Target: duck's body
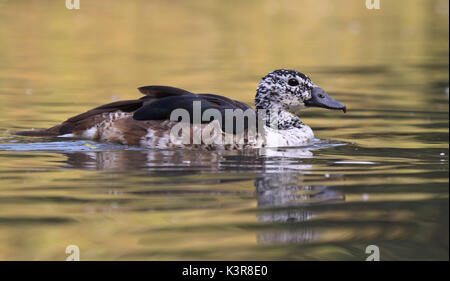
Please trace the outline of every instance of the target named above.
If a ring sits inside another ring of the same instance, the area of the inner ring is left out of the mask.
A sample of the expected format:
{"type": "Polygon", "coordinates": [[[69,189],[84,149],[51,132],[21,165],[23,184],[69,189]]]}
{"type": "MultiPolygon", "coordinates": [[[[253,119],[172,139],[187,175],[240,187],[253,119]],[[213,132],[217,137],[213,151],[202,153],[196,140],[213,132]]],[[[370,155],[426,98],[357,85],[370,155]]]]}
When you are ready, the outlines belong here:
{"type": "MultiPolygon", "coordinates": [[[[132,113],[117,112],[107,113],[97,116],[100,121],[88,129],[75,130],[71,133],[62,135],[58,134],[59,137],[73,137],[89,139],[100,142],[112,143],[149,148],[170,148],[189,147],[209,149],[240,149],[251,148],[274,147],[304,146],[311,143],[314,138],[314,134],[312,130],[309,126],[305,125],[301,128],[294,128],[286,130],[275,130],[269,127],[265,127],[265,134],[258,138],[253,142],[249,142],[229,144],[223,144],[217,143],[213,145],[204,143],[198,144],[188,144],[172,143],[170,136],[170,132],[177,123],[169,120],[159,121],[160,120],[138,121],[134,120],[132,113]]],[[[201,131],[208,129],[211,124],[202,124],[197,128],[192,127],[193,135],[201,134],[201,131]]],[[[228,134],[222,131],[222,135],[218,136],[221,140],[225,140],[228,134]]],[[[39,131],[30,131],[35,135],[37,133],[42,136],[39,131]]]]}
{"type": "Polygon", "coordinates": [[[102,142],[113,143],[150,148],[173,148],[178,147],[212,149],[236,149],[270,147],[305,146],[312,142],[314,135],[310,127],[303,123],[295,113],[299,110],[311,106],[320,106],[329,108],[345,110],[345,106],[329,98],[323,90],[316,86],[304,75],[296,71],[284,70],[277,70],[264,77],[258,88],[256,99],[257,112],[246,104],[217,95],[205,94],[194,94],[185,90],[164,86],[150,86],[138,88],[145,96],[136,100],[121,101],[108,104],[95,108],[84,113],[73,117],[58,125],[48,129],[19,132],[18,135],[37,136],[79,137],[102,142]],[[250,116],[245,121],[243,127],[234,124],[226,128],[227,121],[224,116],[231,112],[242,111],[250,116]],[[189,122],[174,118],[172,114],[176,110],[184,110],[188,115],[189,122]],[[196,114],[202,117],[204,113],[217,112],[223,117],[213,118],[196,119],[196,114]],[[185,132],[179,130],[180,125],[187,125],[188,138],[181,139],[177,132],[185,132]],[[253,127],[250,121],[253,115],[256,121],[253,127]],[[318,102],[319,98],[326,99],[323,103],[318,102]],[[262,110],[268,111],[261,116],[262,110]],[[196,113],[197,105],[201,108],[196,113]]]}

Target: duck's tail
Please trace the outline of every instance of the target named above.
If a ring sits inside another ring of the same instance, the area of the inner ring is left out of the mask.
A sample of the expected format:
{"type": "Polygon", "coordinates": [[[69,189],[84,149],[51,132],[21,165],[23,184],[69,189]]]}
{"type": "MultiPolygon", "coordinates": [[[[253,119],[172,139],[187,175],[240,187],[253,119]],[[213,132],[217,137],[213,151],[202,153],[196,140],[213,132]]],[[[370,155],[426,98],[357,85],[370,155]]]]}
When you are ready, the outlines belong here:
{"type": "Polygon", "coordinates": [[[57,136],[61,135],[61,125],[58,125],[47,129],[33,130],[25,131],[21,131],[14,134],[15,135],[23,136],[36,137],[46,137],[57,136]]]}

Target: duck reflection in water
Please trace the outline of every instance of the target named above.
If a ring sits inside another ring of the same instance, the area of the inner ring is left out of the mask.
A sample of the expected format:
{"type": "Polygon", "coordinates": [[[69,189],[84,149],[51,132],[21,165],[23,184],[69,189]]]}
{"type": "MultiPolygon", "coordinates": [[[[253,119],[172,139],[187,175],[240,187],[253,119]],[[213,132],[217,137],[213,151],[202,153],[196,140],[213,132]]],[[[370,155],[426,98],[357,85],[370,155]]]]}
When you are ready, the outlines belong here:
{"type": "Polygon", "coordinates": [[[189,185],[216,185],[234,182],[245,182],[249,180],[248,174],[256,174],[253,179],[255,190],[249,191],[241,191],[211,188],[167,190],[133,191],[129,193],[150,195],[163,193],[169,196],[180,196],[188,194],[224,196],[236,194],[257,197],[258,212],[257,217],[259,222],[285,224],[287,229],[277,227],[274,231],[263,231],[258,233],[258,243],[306,243],[316,240],[320,237],[320,230],[309,227],[305,224],[320,213],[310,206],[334,202],[345,201],[344,193],[329,189],[327,186],[307,185],[302,181],[304,172],[312,169],[312,165],[304,162],[313,156],[312,148],[296,148],[278,149],[265,149],[242,151],[218,151],[212,152],[183,150],[117,150],[80,152],[66,153],[68,168],[95,170],[134,170],[149,171],[148,177],[152,176],[154,171],[157,178],[166,177],[169,184],[184,184],[185,182],[176,182],[170,177],[200,174],[228,174],[222,179],[216,176],[212,179],[203,179],[189,180],[189,185]],[[233,179],[228,176],[234,174],[233,179]]]}

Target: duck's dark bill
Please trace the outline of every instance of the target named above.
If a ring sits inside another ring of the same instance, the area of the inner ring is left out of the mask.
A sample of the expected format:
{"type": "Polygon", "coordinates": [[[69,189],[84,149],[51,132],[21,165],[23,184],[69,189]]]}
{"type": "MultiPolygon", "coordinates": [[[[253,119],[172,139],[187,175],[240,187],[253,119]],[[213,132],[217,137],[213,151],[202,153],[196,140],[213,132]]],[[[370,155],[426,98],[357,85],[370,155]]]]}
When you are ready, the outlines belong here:
{"type": "Polygon", "coordinates": [[[312,98],[304,102],[306,106],[315,107],[321,107],[329,109],[341,110],[345,113],[346,112],[346,108],[345,104],[339,102],[331,98],[322,88],[318,87],[314,87],[312,90],[311,94],[312,98]]]}

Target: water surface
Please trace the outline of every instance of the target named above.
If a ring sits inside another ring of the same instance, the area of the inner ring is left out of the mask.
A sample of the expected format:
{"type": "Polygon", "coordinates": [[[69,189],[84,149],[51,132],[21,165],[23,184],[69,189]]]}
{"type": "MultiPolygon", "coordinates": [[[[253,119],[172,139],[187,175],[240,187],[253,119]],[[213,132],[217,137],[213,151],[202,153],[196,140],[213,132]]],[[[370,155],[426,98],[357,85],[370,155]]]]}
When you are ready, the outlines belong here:
{"type": "Polygon", "coordinates": [[[283,1],[82,1],[80,11],[68,11],[62,1],[0,1],[0,260],[64,260],[67,245],[79,245],[82,260],[193,260],[206,259],[247,260],[365,260],[367,245],[378,245],[382,260],[448,260],[449,214],[448,180],[449,129],[449,54],[448,1],[382,1],[382,10],[368,11],[362,1],[283,1]],[[333,97],[347,105],[348,114],[313,108],[300,113],[302,120],[313,128],[317,139],[311,147],[230,152],[207,152],[184,150],[146,150],[76,139],[16,137],[14,131],[48,127],[95,106],[120,99],[132,99],[141,96],[135,88],[145,85],[172,85],[199,92],[214,92],[252,104],[259,78],[277,68],[294,68],[306,73],[333,97]]]}

